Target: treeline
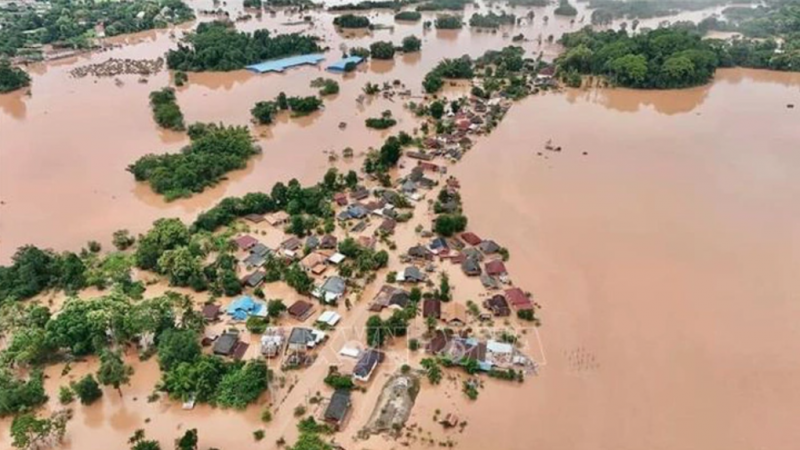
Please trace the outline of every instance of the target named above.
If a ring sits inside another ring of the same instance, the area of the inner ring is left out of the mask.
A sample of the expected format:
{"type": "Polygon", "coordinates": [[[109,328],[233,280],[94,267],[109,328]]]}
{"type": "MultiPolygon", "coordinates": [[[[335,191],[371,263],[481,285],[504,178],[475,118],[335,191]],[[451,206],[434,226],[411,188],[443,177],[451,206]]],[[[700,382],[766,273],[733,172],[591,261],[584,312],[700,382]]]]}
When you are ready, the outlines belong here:
{"type": "Polygon", "coordinates": [[[577,15],[578,11],[574,6],[570,4],[568,0],[560,0],[558,7],[554,9],[554,15],[573,17],[577,15]]]}
{"type": "Polygon", "coordinates": [[[400,21],[413,21],[415,22],[421,20],[421,13],[417,11],[403,11],[398,13],[394,17],[394,19],[400,21]]]}
{"type": "Polygon", "coordinates": [[[177,131],[181,131],[185,129],[184,118],[176,99],[175,90],[168,87],[166,87],[160,90],[151,92],[149,97],[154,119],[160,127],[177,131]]]}
{"type": "Polygon", "coordinates": [[[170,23],[179,23],[194,19],[194,11],[181,0],[134,0],[122,2],[84,2],[77,8],[72,0],[54,0],[47,3],[48,8],[39,8],[23,2],[7,3],[0,8],[0,21],[3,25],[0,29],[0,55],[15,56],[25,52],[25,46],[56,43],[60,45],[81,48],[87,47],[95,34],[94,28],[98,24],[104,24],[105,34],[111,36],[165,27],[170,23]]]}
{"type": "MultiPolygon", "coordinates": [[[[607,24],[616,19],[647,19],[674,15],[682,11],[694,11],[731,3],[729,0],[661,0],[657,1],[645,0],[633,0],[629,1],[617,0],[591,0],[587,7],[593,10],[592,19],[592,24],[607,24]]],[[[750,3],[750,0],[737,0],[733,3],[750,3]]]]}
{"type": "Polygon", "coordinates": [[[26,72],[19,68],[13,67],[8,59],[4,58],[0,58],[0,93],[10,92],[30,85],[30,77],[26,72]]]}
{"type": "Polygon", "coordinates": [[[496,14],[491,11],[486,14],[475,13],[470,17],[469,24],[471,27],[488,28],[496,29],[503,25],[513,25],[516,21],[516,15],[503,12],[496,14]]]}
{"type": "Polygon", "coordinates": [[[398,10],[405,6],[411,5],[419,2],[421,0],[368,0],[363,2],[340,4],[342,5],[334,5],[327,8],[330,11],[350,11],[380,9],[387,9],[398,10]]]}
{"type": "Polygon", "coordinates": [[[144,155],[126,169],[135,176],[137,181],[147,181],[154,191],[165,196],[168,201],[183,197],[187,197],[219,182],[227,172],[244,168],[250,157],[260,152],[259,148],[255,146],[247,128],[243,127],[196,123],[188,127],[188,133],[192,142],[178,153],[144,155]]]}
{"type": "Polygon", "coordinates": [[[424,3],[416,7],[416,11],[459,11],[464,9],[466,5],[474,3],[472,0],[433,0],[424,3]]]}
{"type": "Polygon", "coordinates": [[[556,60],[560,77],[566,78],[589,74],[607,77],[614,84],[627,87],[664,89],[689,87],[706,83],[711,80],[717,67],[743,66],[784,70],[800,70],[800,55],[797,51],[779,52],[777,44],[773,41],[759,42],[744,40],[725,41],[719,40],[703,40],[701,34],[693,26],[688,29],[683,26],[644,31],[630,37],[626,31],[608,31],[596,32],[587,27],[577,32],[565,34],[560,41],[567,50],[556,60]]]}
{"type": "Polygon", "coordinates": [[[701,21],[698,25],[701,29],[738,32],[748,37],[759,38],[782,38],[795,43],[799,40],[798,33],[800,33],[800,3],[791,1],[773,1],[753,8],[742,6],[732,6],[725,9],[722,14],[724,21],[714,16],[701,21]]]}
{"type": "Polygon", "coordinates": [[[196,32],[190,33],[176,49],[167,51],[167,64],[170,69],[188,71],[228,71],[241,69],[245,66],[271,59],[301,54],[313,53],[321,50],[315,37],[297,33],[272,35],[268,30],[258,30],[252,33],[240,32],[222,22],[211,22],[198,25],[196,32]]]}
{"type": "Polygon", "coordinates": [[[0,266],[0,305],[9,302],[30,298],[48,289],[60,289],[69,292],[75,292],[87,286],[85,272],[86,268],[82,260],[77,254],[70,252],[58,254],[50,250],[44,250],[34,246],[28,245],[19,248],[13,256],[11,266],[0,266]]]}
{"type": "MultiPolygon", "coordinates": [[[[281,111],[290,111],[294,117],[301,117],[312,113],[320,109],[323,103],[322,100],[314,96],[310,96],[298,97],[299,96],[288,97],[284,92],[280,92],[274,101],[263,101],[257,102],[251,110],[251,114],[256,122],[263,125],[272,123],[275,114],[281,111]]],[[[337,93],[339,88],[338,84],[333,80],[326,80],[319,78],[321,84],[316,83],[317,80],[312,81],[312,87],[322,86],[321,92],[325,92],[328,94],[337,93]]]]}
{"type": "Polygon", "coordinates": [[[403,148],[409,146],[414,142],[412,137],[405,132],[401,132],[396,136],[389,136],[379,150],[370,152],[365,159],[363,167],[365,172],[369,174],[374,174],[380,178],[384,185],[388,183],[388,171],[392,168],[396,166],[402,154],[403,148]]]}

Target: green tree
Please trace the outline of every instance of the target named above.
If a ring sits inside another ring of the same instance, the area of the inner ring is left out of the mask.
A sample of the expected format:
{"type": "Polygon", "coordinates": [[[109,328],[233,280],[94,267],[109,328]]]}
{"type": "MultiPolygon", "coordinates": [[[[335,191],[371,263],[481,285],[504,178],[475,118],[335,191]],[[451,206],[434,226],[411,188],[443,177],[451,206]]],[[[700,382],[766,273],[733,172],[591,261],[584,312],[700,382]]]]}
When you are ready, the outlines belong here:
{"type": "Polygon", "coordinates": [[[66,425],[72,416],[69,410],[63,410],[55,413],[48,418],[39,419],[34,415],[29,413],[16,416],[12,422],[10,431],[12,439],[12,445],[17,448],[22,449],[37,449],[43,446],[58,446],[63,440],[66,429],[66,425]]]}
{"type": "Polygon", "coordinates": [[[102,397],[103,393],[93,375],[89,374],[77,382],[72,384],[72,389],[78,397],[83,405],[90,405],[102,397]]]}
{"type": "Polygon", "coordinates": [[[257,400],[260,395],[267,389],[269,374],[266,364],[263,360],[251,360],[238,370],[231,371],[224,376],[220,382],[217,392],[216,401],[218,405],[224,408],[230,408],[243,409],[249,404],[257,400]]]}
{"type": "Polygon", "coordinates": [[[0,93],[10,92],[30,85],[30,76],[24,71],[11,65],[10,61],[6,58],[0,57],[0,93]]]}
{"type": "Polygon", "coordinates": [[[118,392],[121,398],[122,396],[121,385],[130,383],[130,377],[133,372],[133,368],[125,364],[119,351],[105,350],[100,356],[100,366],[97,375],[98,380],[101,384],[113,386],[118,392]]]}
{"type": "Polygon", "coordinates": [[[370,46],[370,53],[373,59],[384,60],[389,60],[394,58],[395,53],[395,49],[394,45],[390,42],[386,41],[375,41],[370,46]]]}
{"type": "Polygon", "coordinates": [[[159,364],[163,372],[167,371],[178,364],[184,362],[190,363],[196,360],[201,354],[201,347],[198,341],[197,334],[191,330],[167,329],[159,338],[158,343],[158,354],[159,364]]]}
{"type": "Polygon", "coordinates": [[[154,440],[147,440],[145,437],[145,433],[143,429],[139,429],[135,431],[134,435],[130,438],[128,442],[131,446],[131,450],[161,450],[160,444],[154,440]]]}
{"type": "Polygon", "coordinates": [[[176,450],[198,450],[198,432],[196,428],[194,428],[186,431],[182,437],[176,440],[175,445],[176,450]]]}
{"type": "Polygon", "coordinates": [[[367,344],[372,347],[382,347],[386,340],[386,329],[383,322],[379,316],[375,315],[369,317],[366,323],[366,330],[367,344]]]}
{"type": "Polygon", "coordinates": [[[277,105],[275,102],[267,101],[261,101],[256,103],[254,107],[251,110],[251,114],[257,123],[264,125],[265,124],[271,124],[273,121],[273,117],[277,110],[277,105]]]}

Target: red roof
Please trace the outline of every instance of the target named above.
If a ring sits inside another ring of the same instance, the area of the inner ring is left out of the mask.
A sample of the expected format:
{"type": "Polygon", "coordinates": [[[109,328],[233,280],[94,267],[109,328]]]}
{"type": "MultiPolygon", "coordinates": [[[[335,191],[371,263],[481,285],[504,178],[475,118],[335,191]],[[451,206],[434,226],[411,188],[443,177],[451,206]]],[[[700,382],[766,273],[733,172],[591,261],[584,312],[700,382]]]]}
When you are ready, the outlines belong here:
{"type": "Polygon", "coordinates": [[[480,244],[483,240],[474,233],[470,232],[465,232],[460,235],[460,236],[463,241],[470,245],[474,246],[480,244]]]}
{"type": "Polygon", "coordinates": [[[239,248],[243,250],[247,250],[257,244],[258,242],[254,237],[247,235],[243,235],[233,240],[239,248]]]}
{"type": "Polygon", "coordinates": [[[488,275],[493,276],[501,275],[507,273],[506,269],[502,260],[493,260],[485,264],[485,270],[488,275]]]}
{"type": "Polygon", "coordinates": [[[531,309],[533,308],[532,304],[530,300],[524,292],[519,288],[513,288],[505,290],[505,296],[509,304],[513,307],[518,310],[525,309],[531,309]]]}
{"type": "Polygon", "coordinates": [[[340,193],[335,193],[333,198],[336,203],[341,206],[344,206],[348,204],[347,196],[343,193],[339,192],[340,193]]]}

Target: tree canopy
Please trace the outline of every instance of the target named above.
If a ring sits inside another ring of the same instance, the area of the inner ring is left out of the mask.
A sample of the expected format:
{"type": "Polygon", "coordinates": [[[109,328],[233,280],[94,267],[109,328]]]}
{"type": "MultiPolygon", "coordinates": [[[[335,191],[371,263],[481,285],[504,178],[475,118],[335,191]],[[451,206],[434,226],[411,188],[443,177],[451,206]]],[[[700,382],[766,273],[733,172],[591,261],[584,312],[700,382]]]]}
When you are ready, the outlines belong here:
{"type": "Polygon", "coordinates": [[[13,67],[8,59],[0,58],[0,93],[10,92],[30,85],[30,77],[26,72],[19,68],[13,67]]]}

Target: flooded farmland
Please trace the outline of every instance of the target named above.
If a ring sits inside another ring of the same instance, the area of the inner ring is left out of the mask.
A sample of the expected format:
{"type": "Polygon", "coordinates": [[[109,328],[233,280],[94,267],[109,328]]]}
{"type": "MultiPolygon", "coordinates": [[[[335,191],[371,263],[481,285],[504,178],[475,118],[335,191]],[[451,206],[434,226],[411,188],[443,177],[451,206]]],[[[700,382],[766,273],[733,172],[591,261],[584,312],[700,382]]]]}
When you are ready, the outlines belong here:
{"type": "MultiPolygon", "coordinates": [[[[800,75],[735,69],[719,71],[714,84],[680,91],[574,90],[529,97],[515,105],[492,135],[483,137],[452,173],[459,178],[470,227],[514,250],[508,265],[542,305],[543,327],[529,338],[541,347],[541,372],[521,385],[493,382],[475,403],[465,400],[456,381],[439,388],[423,387],[409,421],[433,431],[436,442],[452,438],[460,449],[504,448],[511,449],[792,449],[800,437],[795,423],[800,411],[800,330],[797,326],[800,255],[800,110],[785,108],[788,103],[800,104],[800,75]],[[456,412],[470,424],[461,432],[435,430],[430,418],[439,410],[456,412]],[[559,153],[544,150],[548,140],[564,149],[559,153]]],[[[251,126],[265,152],[217,186],[192,198],[168,203],[124,170],[143,153],[176,151],[188,142],[184,134],[161,132],[153,122],[146,95],[169,81],[166,70],[140,84],[135,76],[121,76],[122,87],[110,79],[70,78],[70,69],[114,57],[155,58],[176,44],[168,30],[121,38],[123,48],[32,67],[33,91],[0,96],[0,259],[5,263],[17,247],[26,243],[76,250],[91,238],[107,244],[114,229],[145,230],[155,218],[171,215],[189,220],[225,196],[269,189],[273,183],[295,177],[305,183],[316,182],[329,166],[327,152],[353,147],[358,154],[380,144],[387,134],[361,127],[363,120],[389,108],[409,132],[417,123],[398,101],[379,99],[359,105],[355,101],[365,83],[401,80],[418,96],[421,77],[443,57],[477,54],[512,43],[501,34],[429,31],[412,24],[348,40],[332,29],[328,13],[317,13],[309,31],[327,39],[328,62],[338,57],[338,45],[366,46],[373,41],[423,35],[423,53],[398,57],[394,63],[372,62],[340,80],[342,89],[320,113],[301,119],[286,119],[268,127],[251,126]]],[[[66,449],[118,449],[138,427],[168,447],[184,428],[200,428],[201,448],[272,448],[281,436],[291,442],[295,434],[291,408],[319,387],[327,366],[310,367],[293,390],[278,395],[286,405],[269,426],[260,423],[258,408],[229,412],[203,407],[184,412],[176,402],[147,402],[160,374],[155,360],[140,362],[130,357],[136,375],[121,397],[109,389],[99,404],[78,407],[68,427],[66,449]],[[252,431],[264,426],[267,439],[255,443],[252,431]]],[[[255,75],[245,72],[190,74],[188,86],[178,89],[178,101],[189,123],[202,120],[247,125],[251,104],[283,92],[309,95],[309,81],[325,74],[321,68],[302,68],[279,75],[255,75]]],[[[345,448],[399,448],[398,442],[377,437],[357,444],[351,440],[369,416],[387,369],[358,401],[351,422],[338,439],[345,448]]],[[[558,34],[580,26],[558,17],[543,25],[543,8],[525,36],[558,34]]],[[[292,19],[279,15],[237,24],[240,29],[269,28],[307,30],[280,24],[292,19]]],[[[53,409],[63,367],[49,367],[47,387],[53,409]]],[[[343,325],[361,330],[369,312],[361,304],[343,325]]],[[[528,54],[556,55],[557,45],[523,42],[528,54]]],[[[75,379],[97,368],[96,361],[76,364],[66,379],[75,379]]],[[[7,423],[0,423],[0,448],[8,445],[7,423]]],[[[400,247],[414,244],[414,239],[399,236],[400,247]]],[[[392,24],[391,15],[381,13],[377,22],[392,24]]],[[[359,167],[359,159],[337,165],[359,167]]],[[[707,12],[686,14],[691,20],[707,12]]]]}

